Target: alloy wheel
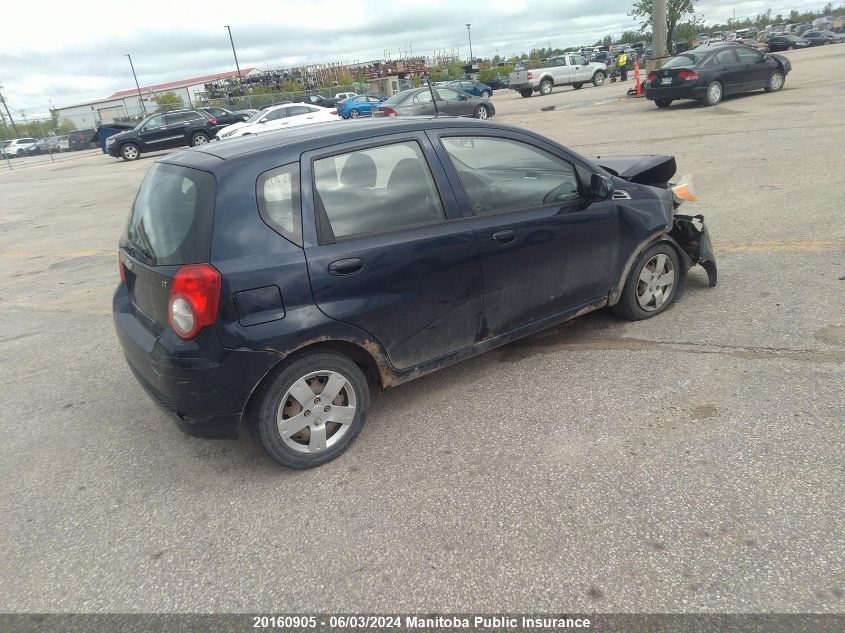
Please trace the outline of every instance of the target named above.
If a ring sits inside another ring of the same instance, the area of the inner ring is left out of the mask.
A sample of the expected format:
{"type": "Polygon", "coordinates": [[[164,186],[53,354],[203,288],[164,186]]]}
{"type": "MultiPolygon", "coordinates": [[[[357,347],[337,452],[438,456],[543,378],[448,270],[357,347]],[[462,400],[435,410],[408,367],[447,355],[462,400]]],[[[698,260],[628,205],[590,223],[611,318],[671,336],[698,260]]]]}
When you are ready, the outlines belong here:
{"type": "Polygon", "coordinates": [[[138,152],[137,148],[133,145],[129,145],[124,147],[122,151],[123,157],[129,160],[135,160],[138,156],[138,152]]]}
{"type": "Polygon", "coordinates": [[[639,276],[636,293],[639,306],[647,312],[652,312],[657,310],[671,297],[675,282],[675,273],[673,263],[667,255],[660,253],[650,258],[642,269],[639,276]]]}
{"type": "Polygon", "coordinates": [[[708,98],[710,103],[714,104],[718,103],[721,99],[722,95],[722,89],[721,84],[717,82],[713,82],[708,88],[708,98]]]}
{"type": "Polygon", "coordinates": [[[305,375],[293,383],[281,400],[278,410],[276,425],[283,442],[290,448],[301,453],[316,453],[324,451],[337,444],[350,429],[357,410],[357,397],[350,380],[339,372],[327,370],[318,370],[305,375]]]}

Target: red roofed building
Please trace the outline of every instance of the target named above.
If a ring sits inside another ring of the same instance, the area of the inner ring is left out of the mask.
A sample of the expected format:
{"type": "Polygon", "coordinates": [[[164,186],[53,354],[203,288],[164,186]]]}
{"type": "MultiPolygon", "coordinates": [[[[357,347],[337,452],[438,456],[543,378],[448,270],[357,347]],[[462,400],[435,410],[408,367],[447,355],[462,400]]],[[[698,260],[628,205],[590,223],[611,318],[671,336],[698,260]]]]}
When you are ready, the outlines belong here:
{"type": "MultiPolygon", "coordinates": [[[[107,98],[75,105],[57,108],[60,119],[69,119],[76,124],[77,130],[95,128],[100,122],[107,123],[119,119],[129,118],[141,115],[143,111],[136,87],[116,92],[107,98]]],[[[185,107],[194,107],[198,93],[206,92],[206,84],[218,81],[237,78],[237,71],[229,71],[147,86],[141,86],[140,90],[146,112],[155,111],[158,107],[153,100],[155,96],[169,92],[177,94],[181,99],[185,107]]],[[[260,71],[250,67],[241,70],[241,78],[260,71]]]]}

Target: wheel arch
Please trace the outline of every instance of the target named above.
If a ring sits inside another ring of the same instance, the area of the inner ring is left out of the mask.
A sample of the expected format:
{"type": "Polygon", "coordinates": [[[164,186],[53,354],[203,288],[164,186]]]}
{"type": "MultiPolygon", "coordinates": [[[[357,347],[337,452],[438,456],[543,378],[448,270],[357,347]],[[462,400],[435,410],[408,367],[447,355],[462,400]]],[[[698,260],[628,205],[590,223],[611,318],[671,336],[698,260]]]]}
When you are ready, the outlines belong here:
{"type": "Polygon", "coordinates": [[[681,264],[679,272],[678,288],[679,292],[683,291],[688,270],[693,267],[695,263],[686,251],[682,248],[679,243],[665,232],[660,232],[653,235],[639,244],[629,257],[617,282],[611,290],[608,300],[608,307],[617,304],[622,296],[622,292],[631,270],[635,263],[640,259],[644,252],[656,244],[665,243],[672,247],[675,251],[681,264]]]}

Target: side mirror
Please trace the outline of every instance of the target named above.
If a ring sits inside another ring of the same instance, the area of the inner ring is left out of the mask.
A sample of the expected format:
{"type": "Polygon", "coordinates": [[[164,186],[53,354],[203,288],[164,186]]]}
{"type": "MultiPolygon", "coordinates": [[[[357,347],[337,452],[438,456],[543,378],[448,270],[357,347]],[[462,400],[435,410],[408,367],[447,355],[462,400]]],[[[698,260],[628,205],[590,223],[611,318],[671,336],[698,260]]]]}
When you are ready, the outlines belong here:
{"type": "Polygon", "coordinates": [[[605,200],[611,197],[613,193],[613,185],[610,179],[598,174],[593,174],[591,177],[591,181],[590,188],[592,197],[597,200],[605,200]]]}
{"type": "Polygon", "coordinates": [[[258,122],[261,124],[262,124],[266,123],[268,119],[267,118],[263,118],[258,122]]]}

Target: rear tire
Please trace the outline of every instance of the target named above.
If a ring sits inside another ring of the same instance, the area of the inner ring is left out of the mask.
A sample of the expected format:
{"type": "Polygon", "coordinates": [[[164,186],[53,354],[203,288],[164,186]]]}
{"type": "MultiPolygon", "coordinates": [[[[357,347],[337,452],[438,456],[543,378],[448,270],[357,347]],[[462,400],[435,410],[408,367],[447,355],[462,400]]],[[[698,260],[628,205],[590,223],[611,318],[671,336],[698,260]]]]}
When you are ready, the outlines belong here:
{"type": "Polygon", "coordinates": [[[257,391],[253,411],[252,428],[257,441],[273,460],[287,467],[297,469],[313,468],[336,458],[348,448],[360,432],[366,420],[369,406],[369,388],[363,371],[347,357],[333,352],[314,352],[293,361],[257,391]],[[324,389],[332,389],[332,397],[319,400],[324,389]]]}
{"type": "Polygon", "coordinates": [[[528,98],[532,96],[533,94],[533,89],[524,89],[520,91],[521,96],[524,98],[528,98]]]}
{"type": "Polygon", "coordinates": [[[602,71],[598,71],[593,75],[592,84],[597,87],[603,85],[606,78],[606,74],[602,71]]]}
{"type": "Polygon", "coordinates": [[[492,96],[492,92],[486,90],[482,92],[481,97],[485,99],[490,99],[492,96]]]}
{"type": "Polygon", "coordinates": [[[578,90],[582,88],[584,84],[579,82],[580,83],[576,83],[572,84],[574,90],[578,90]]]}
{"type": "Polygon", "coordinates": [[[190,144],[193,147],[206,144],[210,141],[209,137],[206,133],[202,132],[198,132],[191,137],[190,144]]]}
{"type": "Polygon", "coordinates": [[[782,71],[776,70],[771,73],[768,84],[764,88],[765,92],[775,92],[779,91],[783,88],[785,81],[785,77],[782,71]]]}
{"type": "Polygon", "coordinates": [[[539,87],[539,91],[542,96],[545,96],[551,93],[553,88],[553,84],[549,79],[545,79],[540,82],[539,87]]]}
{"type": "Polygon", "coordinates": [[[713,81],[708,84],[705,96],[702,100],[702,103],[707,106],[715,106],[722,100],[723,92],[722,84],[718,81],[713,81]]]}
{"type": "Polygon", "coordinates": [[[349,116],[352,119],[358,119],[359,117],[359,113],[357,109],[352,109],[349,116]]]}
{"type": "Polygon", "coordinates": [[[127,143],[120,147],[120,155],[123,160],[128,161],[133,161],[138,159],[140,155],[140,150],[138,146],[134,143],[127,143]]]}
{"type": "Polygon", "coordinates": [[[617,316],[630,320],[640,320],[654,316],[665,310],[682,295],[682,276],[678,255],[673,247],[666,243],[658,243],[646,249],[631,268],[618,303],[610,308],[617,316]]]}
{"type": "Polygon", "coordinates": [[[489,118],[489,110],[484,104],[479,104],[475,109],[473,114],[474,118],[480,119],[481,120],[485,120],[489,118]]]}
{"type": "Polygon", "coordinates": [[[792,45],[788,46],[787,50],[792,51],[790,50],[794,50],[794,46],[790,46],[792,45]]]}
{"type": "Polygon", "coordinates": [[[671,104],[673,100],[671,99],[657,99],[656,98],[655,103],[658,108],[668,108],[671,104]]]}

